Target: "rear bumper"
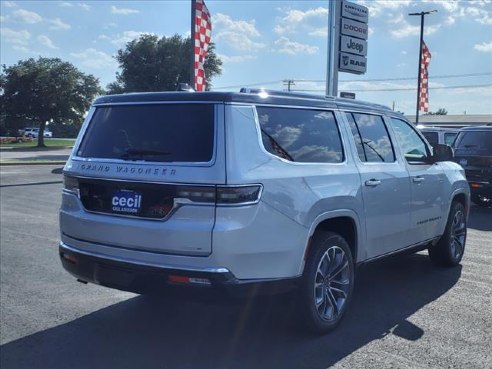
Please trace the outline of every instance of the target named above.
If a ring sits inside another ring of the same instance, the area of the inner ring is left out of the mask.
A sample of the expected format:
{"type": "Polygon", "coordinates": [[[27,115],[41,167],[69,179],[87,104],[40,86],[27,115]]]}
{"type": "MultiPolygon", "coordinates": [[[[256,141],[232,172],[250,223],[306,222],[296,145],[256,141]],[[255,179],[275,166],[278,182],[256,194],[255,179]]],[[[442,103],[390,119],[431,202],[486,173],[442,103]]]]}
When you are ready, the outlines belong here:
{"type": "Polygon", "coordinates": [[[164,294],[186,289],[188,297],[193,290],[199,295],[217,293],[240,297],[245,297],[257,294],[271,294],[287,292],[296,286],[297,279],[239,280],[226,268],[186,269],[129,262],[121,259],[103,257],[80,250],[60,242],[59,249],[60,258],[64,269],[79,280],[125,291],[139,293],[164,294]]]}
{"type": "Polygon", "coordinates": [[[492,198],[492,184],[487,183],[489,182],[484,182],[469,180],[470,191],[472,195],[480,195],[488,198],[492,198]]]}

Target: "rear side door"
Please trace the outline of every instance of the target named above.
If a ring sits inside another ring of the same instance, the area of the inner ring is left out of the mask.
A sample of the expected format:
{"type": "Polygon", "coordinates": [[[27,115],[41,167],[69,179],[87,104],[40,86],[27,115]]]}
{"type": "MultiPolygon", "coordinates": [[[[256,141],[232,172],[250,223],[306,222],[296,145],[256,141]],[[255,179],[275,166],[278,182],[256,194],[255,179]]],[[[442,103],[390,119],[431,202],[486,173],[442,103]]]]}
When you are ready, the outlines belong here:
{"type": "Polygon", "coordinates": [[[395,151],[382,116],[369,114],[355,113],[345,113],[350,126],[357,150],[356,164],[360,173],[362,186],[362,194],[364,205],[364,213],[366,224],[366,243],[365,248],[368,258],[373,258],[403,248],[409,244],[408,228],[410,223],[410,205],[411,197],[408,173],[404,165],[396,159],[395,151]]]}
{"type": "Polygon", "coordinates": [[[445,179],[445,175],[439,163],[432,163],[430,150],[426,143],[418,134],[411,124],[401,119],[390,117],[389,121],[393,131],[401,153],[405,160],[406,166],[410,176],[410,183],[412,195],[411,210],[411,220],[409,236],[412,244],[418,243],[439,236],[442,231],[442,223],[446,221],[447,215],[445,211],[448,199],[446,195],[450,193],[450,188],[445,188],[448,182],[445,179]]]}

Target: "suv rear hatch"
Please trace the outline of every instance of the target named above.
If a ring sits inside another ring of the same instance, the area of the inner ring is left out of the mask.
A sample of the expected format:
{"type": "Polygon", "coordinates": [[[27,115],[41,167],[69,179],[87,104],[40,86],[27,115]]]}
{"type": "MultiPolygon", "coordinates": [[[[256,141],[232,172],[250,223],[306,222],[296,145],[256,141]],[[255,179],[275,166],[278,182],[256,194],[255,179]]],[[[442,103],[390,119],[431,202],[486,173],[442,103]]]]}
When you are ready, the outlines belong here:
{"type": "Polygon", "coordinates": [[[455,161],[461,165],[465,170],[468,181],[487,182],[492,184],[492,127],[491,129],[477,130],[466,130],[459,133],[454,146],[455,152],[455,161]]]}
{"type": "Polygon", "coordinates": [[[111,246],[154,252],[189,255],[207,255],[211,253],[212,230],[215,222],[215,205],[219,186],[225,183],[225,170],[223,152],[223,133],[219,126],[219,121],[223,121],[220,104],[200,103],[160,103],[146,104],[105,105],[97,106],[65,171],[65,192],[76,194],[83,206],[82,214],[69,212],[62,206],[61,224],[62,232],[67,236],[77,240],[111,246]]]}

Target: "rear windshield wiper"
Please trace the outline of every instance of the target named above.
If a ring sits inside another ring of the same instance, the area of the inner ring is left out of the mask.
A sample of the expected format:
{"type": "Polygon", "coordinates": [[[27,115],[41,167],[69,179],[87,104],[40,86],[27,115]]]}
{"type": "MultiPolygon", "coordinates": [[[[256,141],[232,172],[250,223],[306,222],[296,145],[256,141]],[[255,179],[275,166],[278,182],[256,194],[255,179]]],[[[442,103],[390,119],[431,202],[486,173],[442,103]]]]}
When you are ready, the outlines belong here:
{"type": "Polygon", "coordinates": [[[137,149],[133,148],[129,148],[125,150],[125,152],[119,157],[122,159],[138,158],[142,158],[146,156],[166,156],[172,154],[169,152],[167,152],[155,150],[137,149]]]}

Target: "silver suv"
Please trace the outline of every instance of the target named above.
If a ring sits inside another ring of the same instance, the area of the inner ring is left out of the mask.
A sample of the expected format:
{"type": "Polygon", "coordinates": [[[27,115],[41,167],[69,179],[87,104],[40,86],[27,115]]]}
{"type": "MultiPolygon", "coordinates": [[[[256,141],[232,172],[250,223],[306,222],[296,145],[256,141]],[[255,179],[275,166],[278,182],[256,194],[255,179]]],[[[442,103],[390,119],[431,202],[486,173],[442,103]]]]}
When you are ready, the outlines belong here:
{"type": "Polygon", "coordinates": [[[335,327],[344,315],[352,295],[356,266],[399,252],[428,249],[432,263],[445,266],[456,266],[463,256],[470,199],[469,188],[462,168],[452,161],[452,150],[442,144],[431,148],[418,131],[401,115],[381,106],[349,100],[257,90],[243,90],[239,93],[189,92],[126,94],[97,98],[89,112],[64,171],[63,199],[60,211],[61,241],[59,251],[64,268],[81,281],[139,293],[188,287],[190,291],[219,289],[233,292],[260,288],[268,292],[288,289],[295,297],[302,324],[314,331],[325,332],[335,327]]]}

